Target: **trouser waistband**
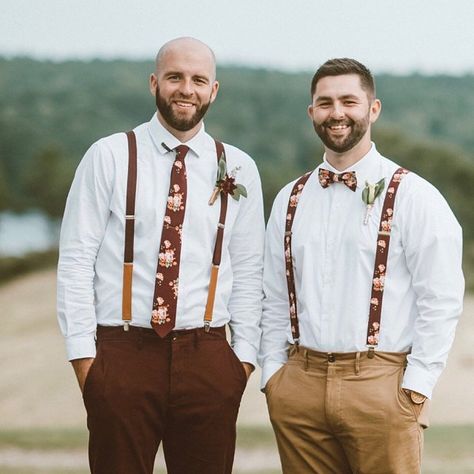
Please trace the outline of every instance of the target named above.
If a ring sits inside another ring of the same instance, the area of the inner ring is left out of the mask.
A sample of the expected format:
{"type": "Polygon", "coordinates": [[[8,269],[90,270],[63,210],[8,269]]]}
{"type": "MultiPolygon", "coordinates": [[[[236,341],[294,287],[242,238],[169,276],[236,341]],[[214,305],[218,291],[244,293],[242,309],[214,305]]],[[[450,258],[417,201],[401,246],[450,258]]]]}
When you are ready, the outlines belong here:
{"type": "Polygon", "coordinates": [[[291,345],[289,353],[291,360],[300,360],[317,365],[328,364],[347,365],[352,364],[356,361],[362,364],[373,364],[406,365],[406,359],[409,352],[399,352],[373,351],[370,355],[369,351],[349,352],[322,352],[307,348],[304,346],[291,345]]]}
{"type": "Polygon", "coordinates": [[[128,340],[133,339],[152,338],[165,341],[169,340],[173,340],[195,336],[201,336],[210,334],[215,335],[219,335],[225,338],[225,326],[213,327],[209,328],[208,333],[203,327],[188,329],[176,330],[172,330],[166,337],[162,338],[151,328],[147,328],[135,326],[130,326],[128,331],[124,330],[123,326],[107,326],[97,325],[97,338],[102,340],[113,339],[124,339],[128,340]]]}

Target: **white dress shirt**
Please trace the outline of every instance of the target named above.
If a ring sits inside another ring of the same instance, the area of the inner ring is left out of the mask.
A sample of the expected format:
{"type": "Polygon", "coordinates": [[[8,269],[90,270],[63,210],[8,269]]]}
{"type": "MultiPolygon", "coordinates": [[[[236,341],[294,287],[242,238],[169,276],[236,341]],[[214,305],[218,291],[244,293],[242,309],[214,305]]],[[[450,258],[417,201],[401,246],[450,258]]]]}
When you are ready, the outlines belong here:
{"type": "MultiPolygon", "coordinates": [[[[329,352],[366,351],[367,328],[377,235],[384,198],[391,178],[398,165],[380,155],[373,144],[368,154],[346,171],[356,170],[357,188],[354,193],[342,183],[333,183],[327,189],[321,186],[318,179],[319,167],[338,173],[325,159],[308,180],[299,201],[293,225],[292,247],[301,345],[318,351],[329,352]],[[376,199],[367,226],[363,223],[367,208],[360,197],[366,182],[374,184],[385,177],[385,191],[376,199]]],[[[380,339],[377,350],[395,352],[411,351],[402,386],[431,397],[432,390],[446,362],[462,306],[464,283],[461,267],[462,251],[462,233],[459,225],[443,197],[432,185],[414,173],[410,173],[401,181],[395,203],[381,320],[380,339]]],[[[276,197],[267,229],[264,277],[264,305],[260,361],[263,368],[262,388],[287,359],[287,346],[292,340],[289,322],[289,308],[284,255],[284,232],[288,201],[294,182],[284,187],[276,197]]]]}
{"type": "MultiPolygon", "coordinates": [[[[122,284],[126,187],[128,164],[127,138],[123,132],[99,140],[87,151],[78,168],[68,197],[61,230],[58,276],[58,319],[66,341],[68,360],[95,356],[95,333],[97,324],[107,326],[121,325],[122,284]]],[[[228,173],[239,166],[235,181],[246,187],[249,196],[238,201],[229,196],[221,262],[213,316],[212,327],[230,323],[233,348],[240,360],[255,364],[260,338],[259,322],[261,314],[264,228],[263,207],[260,178],[254,161],[246,154],[233,146],[225,145],[228,173]]],[[[220,207],[220,198],[211,206],[207,205],[217,177],[217,163],[215,141],[202,129],[186,144],[190,149],[185,159],[187,174],[187,198],[181,250],[178,299],[175,330],[202,327],[220,207]]],[[[162,142],[171,150],[181,143],[162,126],[155,114],[151,121],[136,127],[138,157],[132,305],[132,325],[149,328],[158,256],[166,202],[168,196],[171,168],[176,155],[162,146],[162,142]]]]}

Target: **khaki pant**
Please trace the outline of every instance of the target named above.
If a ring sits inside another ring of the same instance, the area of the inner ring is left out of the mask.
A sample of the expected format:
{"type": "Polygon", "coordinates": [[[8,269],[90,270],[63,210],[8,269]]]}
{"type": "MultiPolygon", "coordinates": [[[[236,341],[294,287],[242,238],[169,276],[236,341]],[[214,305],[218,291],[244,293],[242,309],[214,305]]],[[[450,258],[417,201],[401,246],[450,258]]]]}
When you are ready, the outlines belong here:
{"type": "Polygon", "coordinates": [[[276,436],[284,474],[415,474],[421,472],[421,455],[423,444],[423,428],[427,427],[427,401],[422,405],[415,405],[400,387],[406,363],[406,354],[398,353],[376,352],[374,358],[368,358],[366,353],[322,353],[299,347],[291,347],[289,362],[270,378],[266,387],[266,394],[270,417],[276,436]]]}

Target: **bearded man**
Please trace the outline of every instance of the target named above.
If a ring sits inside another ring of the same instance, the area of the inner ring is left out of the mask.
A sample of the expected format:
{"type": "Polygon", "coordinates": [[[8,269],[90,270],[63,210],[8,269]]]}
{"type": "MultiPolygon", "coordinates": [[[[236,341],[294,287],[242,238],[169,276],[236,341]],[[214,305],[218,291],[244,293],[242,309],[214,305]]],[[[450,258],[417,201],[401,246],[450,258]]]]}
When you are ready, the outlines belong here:
{"type": "Polygon", "coordinates": [[[58,278],[58,319],[66,341],[68,357],[75,371],[87,413],[90,467],[93,474],[152,474],[157,448],[162,443],[169,474],[231,474],[235,447],[235,424],[241,397],[256,360],[260,336],[259,321],[261,313],[264,221],[260,179],[253,160],[237,148],[219,143],[206,133],[202,119],[219,91],[214,54],[207,45],[193,38],[179,38],[166,43],[157,54],[155,71],[150,78],[150,88],[158,110],[151,120],[126,133],[118,133],[97,141],[86,153],[77,170],[67,201],[61,232],[58,278]],[[226,341],[225,324],[231,326],[231,345],[226,341]]]}
{"type": "Polygon", "coordinates": [[[267,230],[264,277],[264,310],[262,320],[261,362],[263,369],[262,384],[276,436],[284,474],[414,474],[420,472],[423,430],[428,424],[428,400],[447,359],[462,306],[464,282],[461,266],[462,239],[460,227],[441,194],[425,180],[380,155],[371,139],[371,128],[381,112],[381,102],[376,98],[374,80],[369,70],[357,60],[341,58],[327,61],[317,71],[312,79],[309,117],[325,148],[323,162],[310,172],[283,188],[275,200],[267,230]]]}

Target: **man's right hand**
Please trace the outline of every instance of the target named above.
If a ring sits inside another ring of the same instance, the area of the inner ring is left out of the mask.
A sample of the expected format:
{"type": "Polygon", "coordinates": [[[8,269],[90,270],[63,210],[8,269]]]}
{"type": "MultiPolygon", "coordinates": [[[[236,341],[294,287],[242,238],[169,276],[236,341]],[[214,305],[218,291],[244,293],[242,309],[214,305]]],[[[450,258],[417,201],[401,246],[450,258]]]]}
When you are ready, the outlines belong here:
{"type": "Polygon", "coordinates": [[[84,384],[91,366],[95,358],[83,358],[81,359],[77,359],[70,361],[74,369],[80,388],[82,394],[84,388],[84,384]]]}

